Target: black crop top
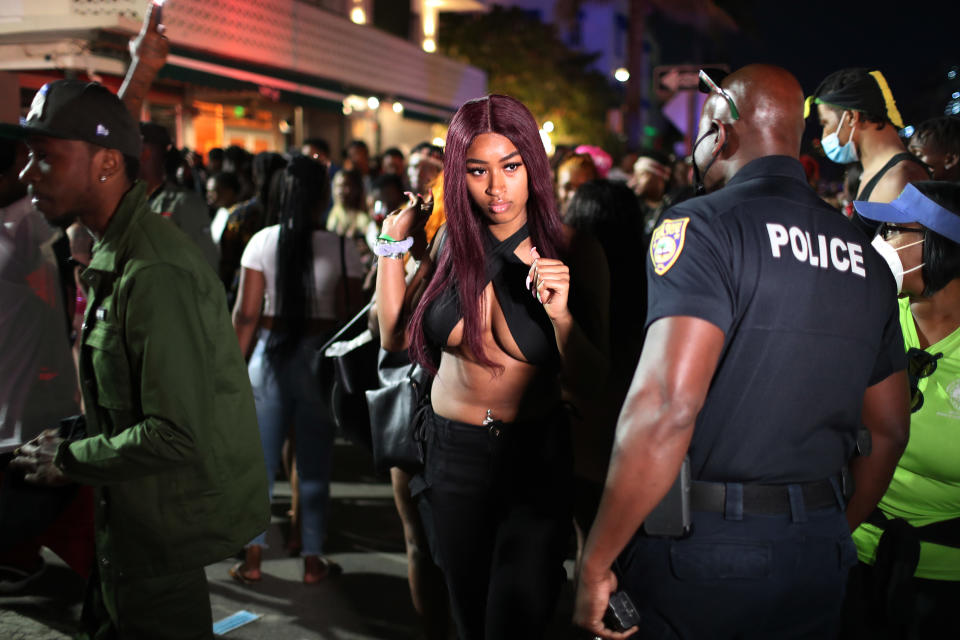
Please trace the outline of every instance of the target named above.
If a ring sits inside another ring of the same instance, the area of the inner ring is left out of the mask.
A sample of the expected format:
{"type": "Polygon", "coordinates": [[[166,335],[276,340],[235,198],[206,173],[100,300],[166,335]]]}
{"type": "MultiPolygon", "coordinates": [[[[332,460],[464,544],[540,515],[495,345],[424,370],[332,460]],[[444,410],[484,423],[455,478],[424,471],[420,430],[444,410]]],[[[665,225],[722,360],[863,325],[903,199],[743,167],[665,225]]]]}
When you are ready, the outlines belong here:
{"type": "MultiPolygon", "coordinates": [[[[518,231],[503,241],[498,241],[487,228],[484,237],[486,272],[486,282],[493,282],[494,289],[511,334],[527,362],[537,365],[549,364],[559,357],[554,331],[550,321],[542,306],[524,286],[529,269],[513,252],[529,235],[526,223],[518,231]]],[[[444,346],[453,330],[462,317],[458,290],[456,286],[450,286],[433,301],[425,313],[423,325],[426,339],[431,345],[444,346]]]]}

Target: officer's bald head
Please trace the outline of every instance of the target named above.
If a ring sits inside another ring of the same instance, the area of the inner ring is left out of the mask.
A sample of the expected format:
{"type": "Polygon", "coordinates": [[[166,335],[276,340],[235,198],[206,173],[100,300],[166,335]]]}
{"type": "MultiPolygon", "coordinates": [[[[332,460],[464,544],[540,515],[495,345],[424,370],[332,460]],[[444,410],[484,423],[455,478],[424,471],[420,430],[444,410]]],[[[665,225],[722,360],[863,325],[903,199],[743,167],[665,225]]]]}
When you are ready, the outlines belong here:
{"type": "Polygon", "coordinates": [[[778,147],[772,153],[798,156],[804,130],[803,105],[804,98],[802,88],[794,76],[785,69],[771,65],[755,64],[744,67],[725,78],[722,85],[732,96],[740,111],[741,118],[737,124],[743,129],[745,135],[749,134],[778,147]]]}
{"type": "Polygon", "coordinates": [[[704,147],[711,145],[711,149],[696,150],[695,159],[704,167],[710,156],[716,154],[715,168],[711,168],[705,180],[708,190],[722,185],[743,166],[756,158],[773,155],[785,155],[798,158],[804,129],[803,110],[803,92],[796,78],[786,70],[772,65],[754,64],[742,68],[724,78],[721,85],[733,100],[739,113],[739,119],[734,119],[725,98],[715,93],[711,94],[704,105],[699,135],[705,138],[704,147]],[[709,134],[712,130],[718,133],[712,141],[709,134]]]}

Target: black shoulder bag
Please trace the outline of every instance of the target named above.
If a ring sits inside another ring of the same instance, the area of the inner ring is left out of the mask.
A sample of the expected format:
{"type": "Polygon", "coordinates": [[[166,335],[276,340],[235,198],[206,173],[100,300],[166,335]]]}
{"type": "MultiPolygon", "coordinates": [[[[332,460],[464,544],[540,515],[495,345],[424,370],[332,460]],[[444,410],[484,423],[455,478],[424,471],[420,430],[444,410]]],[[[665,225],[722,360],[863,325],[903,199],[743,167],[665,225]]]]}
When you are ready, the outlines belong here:
{"type": "Polygon", "coordinates": [[[407,351],[389,352],[381,349],[378,360],[378,376],[381,384],[380,388],[366,391],[372,438],[372,447],[375,468],[379,472],[386,472],[392,467],[398,467],[410,473],[416,473],[422,469],[424,458],[424,443],[426,412],[430,405],[429,389],[432,383],[432,376],[421,365],[410,362],[407,351]]]}

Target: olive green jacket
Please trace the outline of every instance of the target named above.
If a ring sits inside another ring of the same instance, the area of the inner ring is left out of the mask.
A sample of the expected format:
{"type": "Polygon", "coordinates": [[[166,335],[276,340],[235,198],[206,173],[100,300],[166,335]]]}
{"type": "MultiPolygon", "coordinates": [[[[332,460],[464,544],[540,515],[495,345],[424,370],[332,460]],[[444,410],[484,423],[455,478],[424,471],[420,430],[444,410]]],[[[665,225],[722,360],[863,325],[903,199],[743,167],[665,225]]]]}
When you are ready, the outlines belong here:
{"type": "Polygon", "coordinates": [[[210,226],[211,220],[207,203],[198,193],[164,185],[152,194],[148,199],[148,206],[153,212],[169,219],[197,245],[206,261],[215,271],[219,268],[220,252],[211,235],[210,226]]]}
{"type": "Polygon", "coordinates": [[[55,462],[70,479],[96,487],[97,562],[102,575],[155,576],[184,571],[224,559],[268,526],[269,510],[266,474],[252,394],[245,364],[227,313],[223,286],[194,244],[170,222],[148,210],[143,183],[137,182],[121,201],[102,238],[94,245],[92,261],[81,277],[90,289],[82,336],[80,378],[86,413],[87,437],[61,446],[55,462]]]}

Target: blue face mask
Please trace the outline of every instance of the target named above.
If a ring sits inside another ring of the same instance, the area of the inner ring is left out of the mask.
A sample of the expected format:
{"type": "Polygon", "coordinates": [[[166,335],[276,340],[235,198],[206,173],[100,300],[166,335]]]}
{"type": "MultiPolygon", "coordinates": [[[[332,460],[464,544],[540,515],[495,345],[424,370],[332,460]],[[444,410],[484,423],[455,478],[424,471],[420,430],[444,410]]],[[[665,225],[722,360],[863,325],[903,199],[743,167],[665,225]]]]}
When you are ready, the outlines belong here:
{"type": "Polygon", "coordinates": [[[853,136],[855,129],[855,123],[852,127],[849,138],[847,143],[841,146],[839,142],[838,133],[846,116],[845,111],[835,131],[823,137],[821,141],[821,146],[827,158],[836,163],[841,164],[848,164],[858,161],[858,154],[853,141],[853,136]]]}

